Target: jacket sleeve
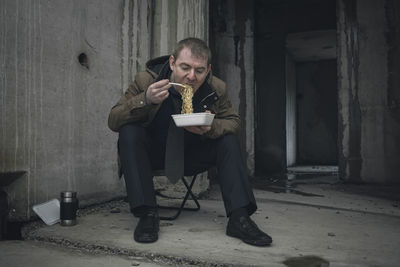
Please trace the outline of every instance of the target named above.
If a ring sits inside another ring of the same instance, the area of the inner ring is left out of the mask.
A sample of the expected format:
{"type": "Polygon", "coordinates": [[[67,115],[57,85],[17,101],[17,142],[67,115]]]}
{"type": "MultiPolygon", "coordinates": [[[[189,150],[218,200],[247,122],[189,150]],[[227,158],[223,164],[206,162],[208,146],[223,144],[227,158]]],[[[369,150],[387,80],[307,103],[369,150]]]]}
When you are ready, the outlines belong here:
{"type": "Polygon", "coordinates": [[[157,105],[147,104],[145,95],[148,87],[154,80],[154,79],[149,73],[145,72],[139,72],[135,77],[134,81],[120,98],[118,102],[112,108],[109,115],[108,120],[108,124],[109,128],[113,131],[118,132],[121,126],[128,123],[135,122],[143,122],[147,121],[149,112],[153,109],[157,107],[157,105]]]}
{"type": "Polygon", "coordinates": [[[205,134],[206,137],[214,139],[222,136],[228,134],[238,134],[241,127],[241,123],[240,118],[237,113],[236,113],[228,96],[226,90],[219,96],[219,100],[214,104],[215,106],[213,110],[216,112],[213,122],[211,126],[211,130],[205,134]]]}

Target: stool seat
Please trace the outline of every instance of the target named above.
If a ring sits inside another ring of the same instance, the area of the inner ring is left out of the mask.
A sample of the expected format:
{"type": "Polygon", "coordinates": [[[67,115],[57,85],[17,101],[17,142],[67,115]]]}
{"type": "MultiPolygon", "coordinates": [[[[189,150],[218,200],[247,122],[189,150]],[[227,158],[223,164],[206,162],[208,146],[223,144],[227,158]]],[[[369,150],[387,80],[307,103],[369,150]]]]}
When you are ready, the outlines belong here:
{"type": "MultiPolygon", "coordinates": [[[[204,171],[198,171],[200,172],[189,173],[191,174],[185,176],[188,176],[193,176],[192,181],[189,183],[185,177],[184,175],[182,178],[181,176],[181,180],[185,186],[187,190],[183,199],[179,207],[171,206],[166,206],[158,205],[158,208],[161,209],[177,210],[177,211],[174,215],[170,216],[160,216],[159,218],[162,220],[174,220],[179,217],[179,216],[183,210],[190,211],[197,211],[200,209],[200,205],[197,199],[197,198],[192,191],[192,188],[195,182],[198,175],[199,174],[203,172],[204,171]],[[184,206],[189,198],[190,195],[191,201],[192,199],[195,204],[197,206],[193,208],[184,206]]],[[[164,170],[154,170],[153,172],[153,176],[165,176],[164,170]]],[[[164,197],[163,195],[158,194],[159,196],[164,197]]]]}

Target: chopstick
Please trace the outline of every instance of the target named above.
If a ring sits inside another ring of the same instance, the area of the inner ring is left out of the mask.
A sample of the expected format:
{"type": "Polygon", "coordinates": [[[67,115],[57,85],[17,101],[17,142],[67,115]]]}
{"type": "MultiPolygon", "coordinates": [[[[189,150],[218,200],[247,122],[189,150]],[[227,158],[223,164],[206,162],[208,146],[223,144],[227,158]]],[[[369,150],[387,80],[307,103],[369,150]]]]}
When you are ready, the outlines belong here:
{"type": "Polygon", "coordinates": [[[184,85],[179,83],[169,82],[169,84],[174,85],[175,85],[182,87],[186,87],[184,85]]]}

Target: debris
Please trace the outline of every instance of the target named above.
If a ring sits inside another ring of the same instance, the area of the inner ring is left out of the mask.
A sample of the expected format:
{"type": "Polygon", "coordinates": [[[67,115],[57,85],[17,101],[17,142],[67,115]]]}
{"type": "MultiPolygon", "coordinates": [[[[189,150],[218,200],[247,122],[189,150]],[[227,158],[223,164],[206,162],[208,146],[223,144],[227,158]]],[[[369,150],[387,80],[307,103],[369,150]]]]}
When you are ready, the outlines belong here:
{"type": "Polygon", "coordinates": [[[335,233],[329,232],[328,235],[329,236],[333,237],[336,236],[335,233]]]}
{"type": "Polygon", "coordinates": [[[114,208],[110,210],[110,213],[120,213],[121,212],[120,208],[114,208]]]}

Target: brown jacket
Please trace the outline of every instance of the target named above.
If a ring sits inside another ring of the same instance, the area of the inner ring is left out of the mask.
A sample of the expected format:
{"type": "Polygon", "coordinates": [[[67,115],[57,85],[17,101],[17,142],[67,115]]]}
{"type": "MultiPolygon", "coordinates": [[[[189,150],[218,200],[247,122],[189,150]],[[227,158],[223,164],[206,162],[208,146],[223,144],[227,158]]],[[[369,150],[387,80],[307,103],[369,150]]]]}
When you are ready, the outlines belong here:
{"type": "MultiPolygon", "coordinates": [[[[168,63],[168,55],[148,62],[146,71],[140,72],[136,74],[134,82],[129,87],[119,100],[116,105],[112,107],[108,120],[108,127],[117,133],[122,125],[133,122],[140,123],[145,127],[151,123],[161,105],[147,104],[145,97],[147,88],[153,83],[158,80],[166,78],[164,74],[170,71],[168,63]],[[160,62],[162,66],[160,71],[160,62]],[[154,72],[159,69],[158,73],[154,72]],[[158,68],[154,67],[158,64],[158,68]]],[[[225,83],[210,73],[205,82],[199,89],[206,95],[200,103],[204,110],[209,110],[213,113],[215,113],[215,117],[211,126],[211,130],[203,136],[210,138],[217,138],[229,133],[237,134],[240,129],[240,119],[233,107],[228,97],[225,83]]]]}

